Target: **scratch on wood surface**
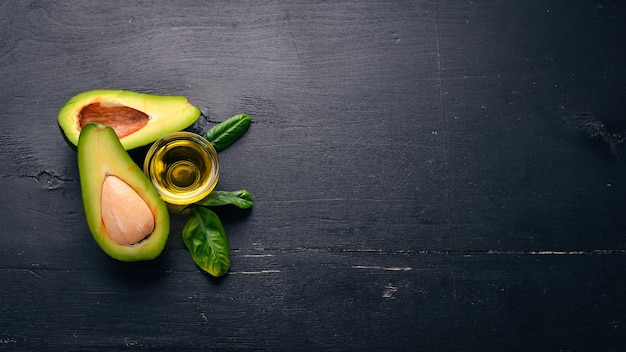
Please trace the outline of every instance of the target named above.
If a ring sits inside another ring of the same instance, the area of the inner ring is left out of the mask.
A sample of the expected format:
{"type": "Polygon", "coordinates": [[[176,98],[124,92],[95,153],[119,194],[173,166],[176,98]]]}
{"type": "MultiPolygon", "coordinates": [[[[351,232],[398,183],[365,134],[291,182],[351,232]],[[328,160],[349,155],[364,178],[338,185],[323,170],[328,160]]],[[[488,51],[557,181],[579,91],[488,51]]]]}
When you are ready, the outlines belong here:
{"type": "Polygon", "coordinates": [[[33,270],[29,269],[27,269],[29,273],[38,278],[43,278],[40,274],[33,270]]]}
{"type": "Polygon", "coordinates": [[[126,348],[135,347],[143,347],[143,344],[139,342],[135,339],[130,337],[124,337],[124,344],[126,348]]]}
{"type": "Polygon", "coordinates": [[[201,323],[204,325],[208,324],[208,319],[205,312],[201,312],[200,315],[201,317],[203,322],[201,323]]]}
{"type": "Polygon", "coordinates": [[[355,265],[357,266],[352,266],[352,268],[359,269],[368,269],[377,270],[396,271],[409,271],[413,269],[410,267],[393,267],[373,266],[369,266],[355,265]]]}
{"type": "Polygon", "coordinates": [[[15,338],[11,337],[8,337],[4,338],[0,338],[0,344],[8,344],[15,343],[18,341],[15,338]]]}
{"type": "Polygon", "coordinates": [[[251,258],[269,257],[273,257],[273,255],[271,254],[246,254],[242,257],[251,258]]]}
{"type": "Polygon", "coordinates": [[[268,274],[275,273],[279,273],[282,271],[273,269],[267,269],[269,270],[250,271],[246,271],[232,272],[229,274],[236,274],[251,275],[268,274]]]}
{"type": "Polygon", "coordinates": [[[390,283],[388,283],[385,287],[382,297],[388,299],[394,299],[396,298],[392,295],[398,291],[398,288],[390,283]]]}
{"type": "Polygon", "coordinates": [[[583,251],[555,251],[548,250],[544,251],[534,251],[530,252],[530,254],[543,255],[579,255],[586,254],[589,252],[583,251]]]}
{"type": "Polygon", "coordinates": [[[68,182],[72,182],[77,181],[74,179],[64,178],[57,175],[53,172],[45,170],[40,172],[35,176],[26,176],[35,178],[36,182],[42,185],[51,190],[57,189],[61,187],[63,183],[68,182]]]}

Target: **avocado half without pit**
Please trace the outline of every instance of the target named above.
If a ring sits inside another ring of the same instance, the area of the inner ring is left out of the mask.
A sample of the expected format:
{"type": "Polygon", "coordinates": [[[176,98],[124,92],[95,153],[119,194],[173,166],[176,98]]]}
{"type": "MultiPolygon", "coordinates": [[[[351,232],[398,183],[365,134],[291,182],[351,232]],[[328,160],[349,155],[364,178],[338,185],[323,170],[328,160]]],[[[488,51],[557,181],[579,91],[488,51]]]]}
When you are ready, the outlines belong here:
{"type": "Polygon", "coordinates": [[[86,218],[89,229],[100,248],[111,257],[123,261],[137,261],[154,259],[161,253],[165,246],[169,234],[170,226],[169,214],[166,206],[151,182],[126,151],[112,128],[99,123],[86,123],[80,133],[77,151],[81,191],[86,218]]]}
{"type": "Polygon", "coordinates": [[[200,115],[200,110],[189,102],[185,96],[163,96],[120,90],[92,90],[76,95],[66,102],[58,114],[58,123],[67,141],[74,146],[78,145],[81,131],[90,123],[98,123],[109,126],[115,131],[124,149],[129,150],[149,144],[166,134],[182,130],[190,126],[197,121],[200,115]]]}

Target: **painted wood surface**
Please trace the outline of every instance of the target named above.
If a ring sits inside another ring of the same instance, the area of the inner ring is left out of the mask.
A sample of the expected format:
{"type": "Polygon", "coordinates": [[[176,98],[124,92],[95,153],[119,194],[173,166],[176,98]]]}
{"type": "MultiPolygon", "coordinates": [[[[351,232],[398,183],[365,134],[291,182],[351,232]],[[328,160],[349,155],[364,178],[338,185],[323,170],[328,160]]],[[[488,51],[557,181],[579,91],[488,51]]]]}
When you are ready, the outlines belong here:
{"type": "Polygon", "coordinates": [[[438,351],[621,350],[626,343],[626,167],[624,142],[626,127],[626,4],[621,1],[295,1],[291,2],[215,1],[1,1],[0,5],[0,278],[0,351],[157,350],[161,351],[230,350],[423,350],[438,351]],[[173,215],[170,239],[162,256],[151,262],[128,264],[109,259],[96,245],[88,231],[82,207],[75,152],[64,141],[57,125],[57,111],[73,94],[92,89],[124,89],[157,94],[186,96],[208,117],[206,128],[235,114],[248,113],[254,121],[242,139],[221,153],[222,173],[218,190],[248,189],[255,197],[252,210],[219,209],[231,246],[232,271],[217,281],[195,267],[180,238],[186,217],[173,215]]]}

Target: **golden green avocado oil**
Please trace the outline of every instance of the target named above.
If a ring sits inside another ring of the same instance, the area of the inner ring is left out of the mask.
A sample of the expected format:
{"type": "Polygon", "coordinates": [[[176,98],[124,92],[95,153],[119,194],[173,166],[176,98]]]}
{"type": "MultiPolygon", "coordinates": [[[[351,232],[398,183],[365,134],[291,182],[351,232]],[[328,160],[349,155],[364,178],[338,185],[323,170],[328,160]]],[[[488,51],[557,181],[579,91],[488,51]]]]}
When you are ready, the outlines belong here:
{"type": "Polygon", "coordinates": [[[164,201],[173,204],[191,204],[205,198],[215,187],[219,178],[219,161],[217,153],[211,144],[201,136],[190,132],[176,132],[167,135],[156,141],[149,150],[144,161],[144,171],[151,180],[164,201]]]}

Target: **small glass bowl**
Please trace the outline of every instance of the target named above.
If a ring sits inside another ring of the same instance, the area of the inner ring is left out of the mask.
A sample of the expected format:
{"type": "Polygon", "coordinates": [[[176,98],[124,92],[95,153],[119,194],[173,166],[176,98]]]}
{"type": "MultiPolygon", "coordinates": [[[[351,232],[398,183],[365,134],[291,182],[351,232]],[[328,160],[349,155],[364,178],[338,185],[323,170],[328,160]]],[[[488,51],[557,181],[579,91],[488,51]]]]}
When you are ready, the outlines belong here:
{"type": "Polygon", "coordinates": [[[194,203],[206,197],[215,187],[219,178],[219,159],[216,151],[209,141],[201,136],[190,132],[175,132],[162,137],[153,144],[148,151],[143,166],[144,172],[151,181],[165,202],[172,204],[185,205],[194,203]]]}

